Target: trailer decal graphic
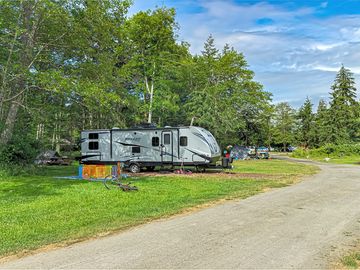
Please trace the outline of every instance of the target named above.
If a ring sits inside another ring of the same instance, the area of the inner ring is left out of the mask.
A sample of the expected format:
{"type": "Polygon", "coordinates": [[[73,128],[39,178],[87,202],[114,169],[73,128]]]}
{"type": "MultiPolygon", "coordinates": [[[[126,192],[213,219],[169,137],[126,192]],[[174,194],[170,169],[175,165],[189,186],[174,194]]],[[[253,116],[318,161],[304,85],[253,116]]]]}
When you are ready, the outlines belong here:
{"type": "Polygon", "coordinates": [[[137,144],[135,144],[123,143],[118,141],[115,141],[115,142],[120,144],[124,146],[140,147],[145,147],[137,144]]]}
{"type": "Polygon", "coordinates": [[[185,149],[196,155],[200,156],[200,157],[205,159],[209,161],[211,161],[211,158],[204,155],[196,152],[187,148],[185,149]]]}
{"type": "Polygon", "coordinates": [[[101,154],[94,154],[90,155],[85,155],[80,157],[80,159],[84,159],[88,158],[101,156],[101,154]]]}
{"type": "Polygon", "coordinates": [[[160,150],[155,148],[144,146],[136,144],[132,144],[124,143],[119,141],[115,141],[115,142],[120,144],[124,146],[140,147],[144,148],[151,149],[154,151],[160,152],[160,150]]]}
{"type": "Polygon", "coordinates": [[[202,141],[206,142],[206,143],[214,153],[216,152],[213,146],[213,145],[210,144],[202,134],[198,133],[192,133],[196,136],[199,137],[202,141]]]}

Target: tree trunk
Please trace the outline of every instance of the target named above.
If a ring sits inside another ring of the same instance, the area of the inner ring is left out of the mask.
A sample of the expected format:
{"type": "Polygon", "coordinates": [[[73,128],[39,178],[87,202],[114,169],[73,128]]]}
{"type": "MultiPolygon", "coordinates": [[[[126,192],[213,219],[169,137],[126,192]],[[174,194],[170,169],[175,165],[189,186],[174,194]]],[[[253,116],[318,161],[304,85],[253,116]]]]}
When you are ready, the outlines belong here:
{"type": "Polygon", "coordinates": [[[152,76],[153,77],[149,78],[145,75],[144,79],[145,83],[146,90],[150,95],[149,105],[148,116],[148,123],[151,123],[152,121],[152,110],[153,104],[154,86],[154,82],[155,72],[156,66],[154,61],[153,65],[153,69],[152,76]],[[150,80],[150,84],[149,82],[150,80]]]}
{"type": "Polygon", "coordinates": [[[89,124],[91,130],[93,127],[93,114],[91,113],[89,113],[89,124]]]}
{"type": "Polygon", "coordinates": [[[59,154],[61,150],[61,147],[60,136],[58,132],[56,135],[56,140],[55,138],[56,143],[55,149],[59,154]]]}
{"type": "Polygon", "coordinates": [[[4,115],[3,100],[3,93],[1,90],[0,95],[0,122],[2,122],[4,115]]]}
{"type": "Polygon", "coordinates": [[[61,133],[61,121],[63,117],[63,116],[60,111],[57,115],[56,113],[56,128],[55,143],[56,141],[55,150],[59,153],[60,153],[61,147],[61,141],[60,143],[61,136],[60,131],[61,133]]]}
{"type": "MultiPolygon", "coordinates": [[[[18,85],[13,93],[15,98],[12,100],[7,116],[4,128],[1,135],[0,139],[0,143],[7,144],[11,139],[13,135],[13,132],[19,108],[22,104],[23,95],[22,90],[23,91],[27,88],[26,81],[25,72],[29,69],[32,57],[32,50],[34,46],[34,35],[35,31],[31,22],[31,17],[33,14],[34,3],[29,1],[25,1],[21,3],[22,5],[22,9],[21,18],[22,24],[25,29],[20,38],[22,47],[20,58],[20,62],[22,73],[18,80],[18,85]]],[[[3,96],[2,101],[3,103],[3,96]]]]}
{"type": "Polygon", "coordinates": [[[149,108],[148,119],[148,123],[151,123],[152,121],[152,111],[153,99],[154,85],[152,81],[151,80],[150,93],[150,101],[149,108]]]}
{"type": "Polygon", "coordinates": [[[37,126],[36,140],[39,140],[43,137],[44,133],[44,125],[43,123],[39,123],[37,126]]]}
{"type": "Polygon", "coordinates": [[[12,102],[10,106],[9,110],[5,124],[4,130],[2,132],[0,139],[0,144],[3,145],[7,144],[11,139],[13,134],[13,131],[16,120],[17,115],[21,100],[22,99],[18,98],[12,102]]]}
{"type": "Polygon", "coordinates": [[[52,149],[55,149],[55,128],[54,128],[52,137],[52,141],[51,146],[52,144],[52,149]]]}

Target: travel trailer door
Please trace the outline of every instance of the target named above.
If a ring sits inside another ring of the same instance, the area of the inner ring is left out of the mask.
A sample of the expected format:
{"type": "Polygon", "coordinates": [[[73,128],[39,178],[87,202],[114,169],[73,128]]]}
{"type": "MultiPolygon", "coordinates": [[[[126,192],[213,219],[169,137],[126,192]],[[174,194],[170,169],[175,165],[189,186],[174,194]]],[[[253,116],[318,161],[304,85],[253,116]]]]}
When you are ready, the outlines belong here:
{"type": "Polygon", "coordinates": [[[164,131],[162,132],[161,151],[161,158],[163,163],[171,163],[173,160],[173,145],[172,132],[170,131],[164,131]]]}

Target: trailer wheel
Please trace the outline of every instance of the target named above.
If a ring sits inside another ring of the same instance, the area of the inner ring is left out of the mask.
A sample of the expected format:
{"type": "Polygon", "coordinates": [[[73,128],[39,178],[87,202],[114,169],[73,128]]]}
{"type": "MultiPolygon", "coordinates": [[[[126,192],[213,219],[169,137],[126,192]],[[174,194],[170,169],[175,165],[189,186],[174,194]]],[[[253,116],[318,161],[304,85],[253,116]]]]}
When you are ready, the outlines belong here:
{"type": "Polygon", "coordinates": [[[131,165],[130,163],[129,170],[131,173],[139,173],[140,171],[140,166],[138,164],[134,163],[132,163],[131,165]]]}

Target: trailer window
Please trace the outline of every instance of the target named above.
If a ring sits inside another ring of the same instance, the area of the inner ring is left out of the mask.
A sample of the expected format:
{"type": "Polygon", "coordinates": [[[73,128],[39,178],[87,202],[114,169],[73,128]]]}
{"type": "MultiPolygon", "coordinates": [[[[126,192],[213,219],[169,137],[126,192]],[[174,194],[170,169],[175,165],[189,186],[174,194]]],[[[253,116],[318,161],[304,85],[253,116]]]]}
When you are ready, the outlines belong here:
{"type": "Polygon", "coordinates": [[[99,148],[99,143],[96,141],[91,141],[90,143],[89,141],[88,149],[91,150],[98,150],[99,148]]]}
{"type": "Polygon", "coordinates": [[[170,144],[170,134],[164,134],[164,144],[170,144]]]}
{"type": "Polygon", "coordinates": [[[138,146],[134,146],[136,147],[132,147],[132,153],[140,153],[140,147],[138,146]]]}
{"type": "Polygon", "coordinates": [[[187,146],[188,144],[188,138],[185,136],[181,136],[180,139],[180,146],[187,146]]]}
{"type": "Polygon", "coordinates": [[[152,146],[159,146],[159,137],[152,137],[152,146]]]}
{"type": "Polygon", "coordinates": [[[97,133],[89,133],[89,139],[99,139],[99,134],[97,133]]]}

